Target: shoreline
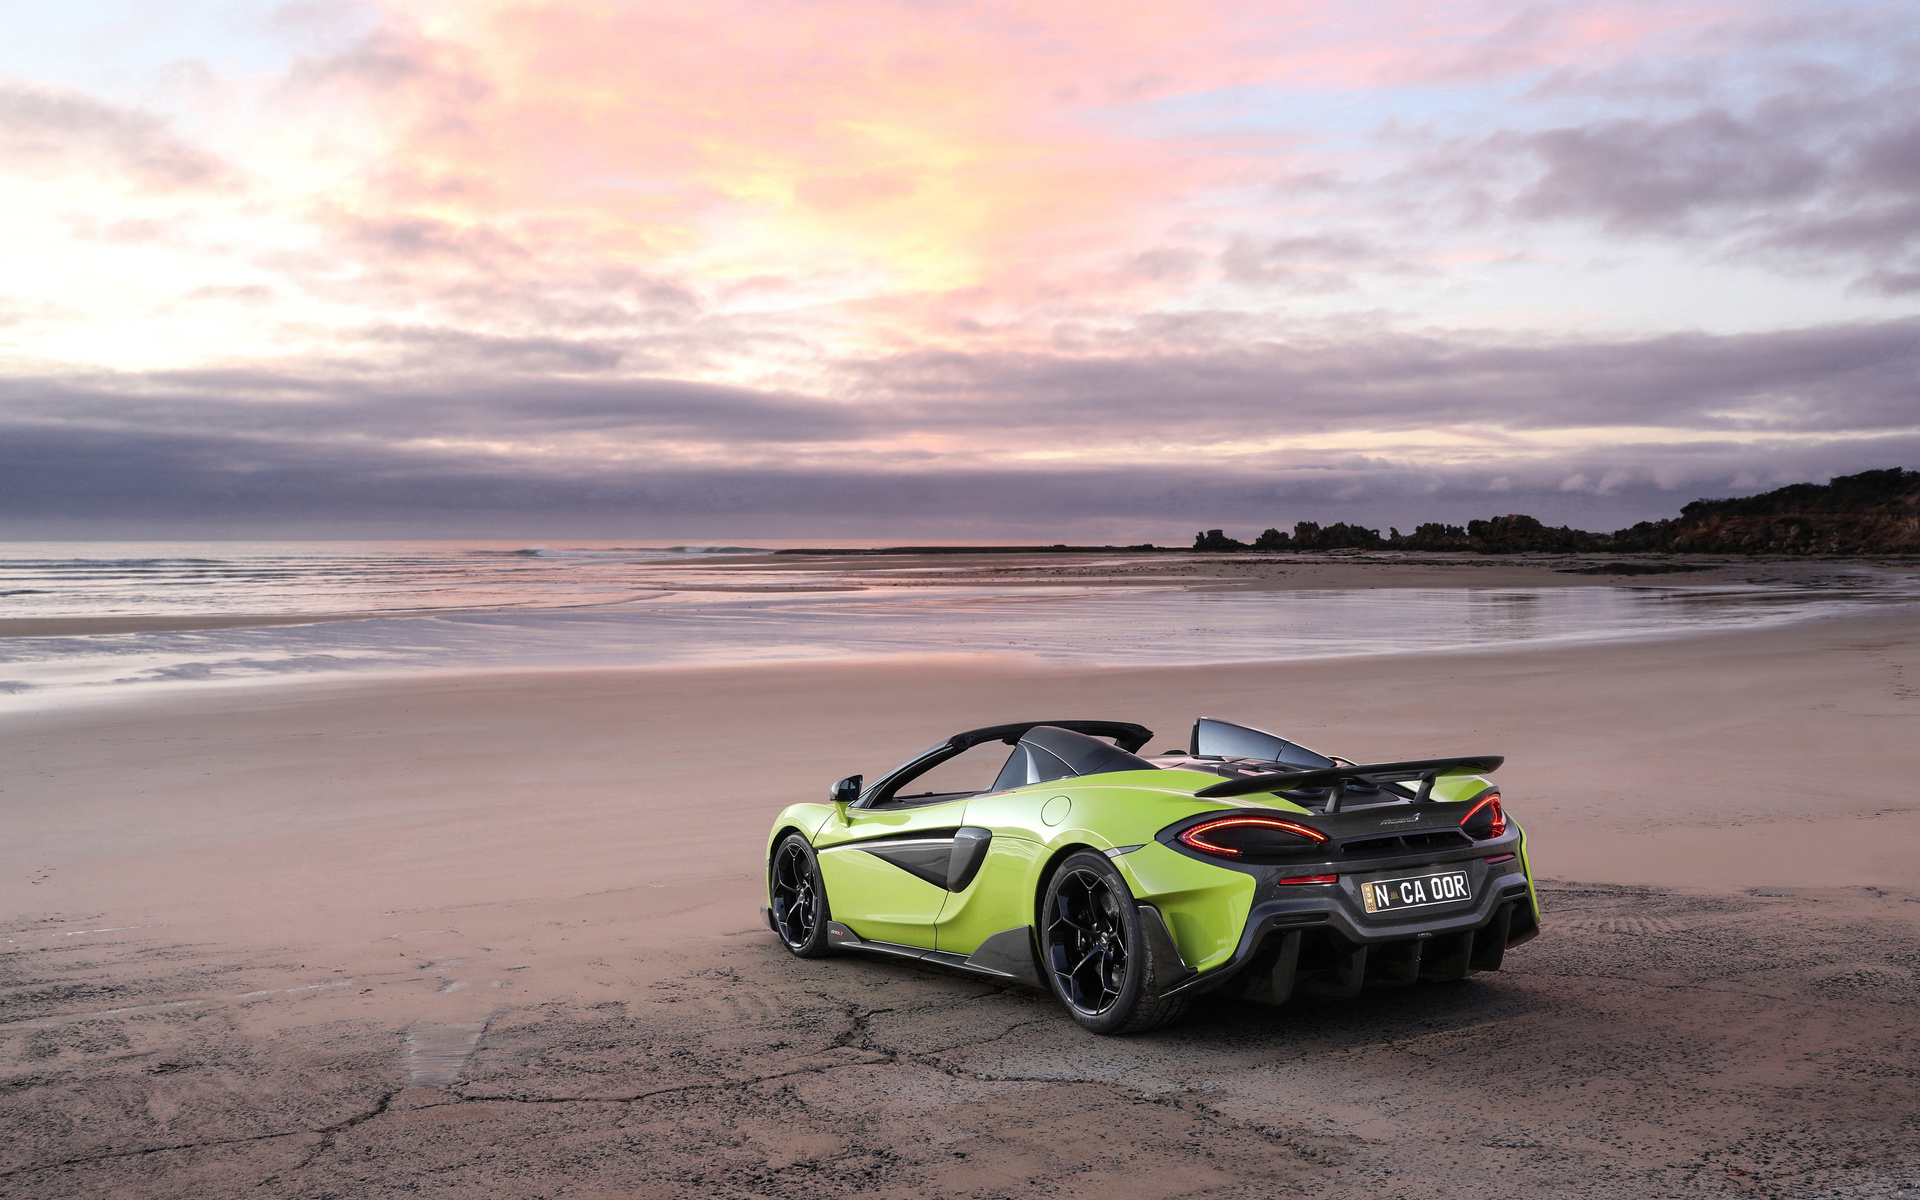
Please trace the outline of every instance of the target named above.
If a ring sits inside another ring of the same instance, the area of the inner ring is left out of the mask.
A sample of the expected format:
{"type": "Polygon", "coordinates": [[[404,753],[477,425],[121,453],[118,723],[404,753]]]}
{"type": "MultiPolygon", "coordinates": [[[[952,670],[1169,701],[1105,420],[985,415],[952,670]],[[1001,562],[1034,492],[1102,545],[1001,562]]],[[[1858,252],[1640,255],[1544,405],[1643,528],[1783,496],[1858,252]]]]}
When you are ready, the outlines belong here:
{"type": "Polygon", "coordinates": [[[930,649],[856,653],[828,658],[733,659],[597,665],[446,666],[322,674],[258,676],[185,682],[159,681],[90,694],[76,688],[63,697],[95,696],[81,705],[15,712],[13,720],[48,714],[102,711],[105,705],[122,705],[131,710],[173,707],[181,700],[241,691],[277,694],[292,702],[413,688],[496,689],[631,677],[635,681],[668,677],[770,673],[955,670],[967,674],[1088,678],[1139,673],[1333,671],[1356,662],[1381,667],[1383,674],[1394,674],[1392,660],[1406,660],[1407,666],[1438,671],[1442,663],[1548,654],[1619,651],[1740,639],[1768,640],[1793,631],[1885,622],[1913,625],[1920,636],[1920,601],[1908,613],[1877,607],[1809,615],[1774,624],[1671,628],[1648,633],[1571,635],[1402,649],[1339,651],[1289,657],[1200,659],[1189,662],[1065,662],[1030,653],[930,649]]]}
{"type": "Polygon", "coordinates": [[[800,561],[777,558],[788,551],[711,561],[638,564],[635,571],[663,576],[657,582],[635,583],[617,600],[303,612],[0,616],[0,640],[213,631],[456,616],[612,612],[667,594],[773,596],[841,593],[908,588],[976,587],[1013,593],[1033,588],[1068,586],[1103,590],[1220,593],[1284,591],[1501,590],[1611,588],[1695,590],[1753,586],[1818,586],[1837,578],[1873,578],[1912,585],[1920,581],[1920,571],[1896,569],[1914,565],[1843,560],[1700,561],[1674,572],[1616,574],[1590,555],[1459,556],[1434,553],[1307,553],[1261,556],[1172,551],[1151,560],[1125,560],[1124,553],[1034,555],[1029,563],[1018,552],[967,559],[969,547],[947,554],[867,551],[827,552],[800,561]],[[733,575],[765,571],[774,581],[734,581],[733,575]],[[805,572],[807,581],[777,582],[780,576],[805,572]]]}
{"type": "MultiPolygon", "coordinates": [[[[1487,656],[1654,646],[1726,637],[1763,636],[1908,611],[1920,617],[1919,600],[1825,611],[1808,610],[1721,624],[1677,625],[1647,629],[1614,628],[1412,647],[1340,648],[1321,646],[1290,654],[1198,650],[1177,662],[1116,658],[1105,661],[1064,659],[1037,648],[990,650],[926,647],[910,649],[848,649],[828,655],[813,653],[733,654],[690,660],[593,664],[515,663],[394,665],[204,677],[138,679],[0,687],[0,711],[13,721],[38,713],[68,713],[178,703],[197,696],[287,693],[319,694],[327,690],[393,687],[436,682],[483,684],[492,679],[538,680],[555,676],[598,677],[628,673],[638,677],[825,667],[883,671],[895,668],[1072,672],[1279,670],[1316,665],[1357,664],[1363,669],[1384,669],[1389,660],[1470,659],[1487,656]]],[[[463,610],[455,614],[409,614],[421,617],[445,615],[540,615],[568,610],[463,610]]],[[[396,619],[373,613],[366,618],[334,618],[334,623],[359,619],[396,619]]],[[[253,626],[208,625],[206,629],[249,628],[253,626]]],[[[1511,594],[1513,589],[1487,589],[1498,594],[1511,594]]]]}
{"type": "MultiPolygon", "coordinates": [[[[1525,564],[1522,586],[1438,586],[1429,573],[1397,563],[1327,564],[1324,570],[1225,578],[1110,580],[1108,589],[1063,577],[993,579],[985,587],[925,587],[925,579],[862,577],[868,595],[843,599],[813,595],[827,589],[688,583],[678,603],[653,589],[638,598],[597,604],[332,614],[80,619],[13,640],[20,651],[0,670],[0,709],[10,720],[37,712],[106,711],[127,703],[183,703],[193,697],[548,671],[698,671],[784,665],[1002,662],[1049,671],[1160,666],[1204,670],[1293,664],[1356,663],[1355,670],[1380,671],[1376,664],[1406,655],[1475,658],[1489,653],[1628,646],[1920,610],[1920,589],[1906,575],[1801,573],[1727,576],[1679,584],[1558,573],[1556,586],[1536,587],[1551,564],[1525,564]],[[146,639],[128,625],[167,625],[146,639]]],[[[947,582],[960,586],[984,582],[971,571],[947,582]]]]}

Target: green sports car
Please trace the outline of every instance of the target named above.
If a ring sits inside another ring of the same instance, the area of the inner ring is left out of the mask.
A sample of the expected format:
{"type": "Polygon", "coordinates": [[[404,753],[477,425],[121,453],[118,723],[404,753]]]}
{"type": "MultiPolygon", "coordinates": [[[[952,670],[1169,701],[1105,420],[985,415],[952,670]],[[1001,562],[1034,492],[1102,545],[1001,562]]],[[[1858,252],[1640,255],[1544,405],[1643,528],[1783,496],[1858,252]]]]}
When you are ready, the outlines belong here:
{"type": "Polygon", "coordinates": [[[833,785],[828,803],[791,805],[774,822],[768,844],[768,923],[792,954],[810,959],[848,949],[897,956],[1050,990],[1079,1024],[1097,1033],[1141,1032],[1176,1018],[1192,997],[1212,991],[1275,1006],[1296,995],[1351,996],[1366,986],[1448,980],[1499,968],[1506,950],[1539,932],[1523,834],[1485,779],[1504,759],[1485,756],[1355,765],[1256,729],[1204,717],[1195,723],[1187,749],[1140,755],[1153,732],[1136,724],[1106,721],[1022,722],[956,733],[864,789],[859,775],[833,785]]]}

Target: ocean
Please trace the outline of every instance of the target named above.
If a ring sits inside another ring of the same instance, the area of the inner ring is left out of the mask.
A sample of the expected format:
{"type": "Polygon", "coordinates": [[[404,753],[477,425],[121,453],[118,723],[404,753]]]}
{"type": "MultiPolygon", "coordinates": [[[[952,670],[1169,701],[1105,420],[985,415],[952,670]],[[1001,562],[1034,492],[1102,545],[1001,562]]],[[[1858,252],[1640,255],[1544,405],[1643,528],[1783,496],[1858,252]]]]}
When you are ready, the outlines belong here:
{"type": "Polygon", "coordinates": [[[0,637],[0,707],[18,710],[168,688],[377,673],[719,664],[940,654],[1013,655],[1066,663],[1125,664],[1256,661],[1652,637],[1807,620],[1920,598],[1912,575],[1834,563],[1775,584],[1688,586],[1684,576],[1592,587],[1200,590],[1161,578],[1127,582],[1128,555],[1103,556],[1086,579],[999,581],[995,572],[881,558],[854,560],[768,555],[779,543],[744,546],[641,546],[610,543],[318,542],[314,543],[0,543],[0,621],[86,619],[175,625],[229,618],[237,627],[0,637]],[[253,626],[245,621],[345,618],[253,626]]]}

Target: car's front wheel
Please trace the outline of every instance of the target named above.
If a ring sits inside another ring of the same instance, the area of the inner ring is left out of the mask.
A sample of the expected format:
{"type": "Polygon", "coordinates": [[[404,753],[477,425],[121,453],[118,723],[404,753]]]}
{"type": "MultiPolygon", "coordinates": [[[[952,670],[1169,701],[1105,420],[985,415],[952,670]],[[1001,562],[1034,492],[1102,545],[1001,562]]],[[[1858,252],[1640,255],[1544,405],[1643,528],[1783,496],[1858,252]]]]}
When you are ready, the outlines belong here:
{"type": "Polygon", "coordinates": [[[770,867],[769,880],[770,906],[778,932],[786,948],[796,956],[804,958],[822,957],[832,952],[827,935],[829,908],[815,853],[804,837],[798,834],[790,834],[778,844],[770,867]]]}
{"type": "Polygon", "coordinates": [[[1105,855],[1083,850],[1063,860],[1049,881],[1042,903],[1041,935],[1043,956],[1051,989],[1076,1022],[1093,1032],[1112,1035],[1139,1032],[1161,1026],[1184,1012],[1185,998],[1164,998],[1153,989],[1153,964],[1139,908],[1124,879],[1105,855]]]}

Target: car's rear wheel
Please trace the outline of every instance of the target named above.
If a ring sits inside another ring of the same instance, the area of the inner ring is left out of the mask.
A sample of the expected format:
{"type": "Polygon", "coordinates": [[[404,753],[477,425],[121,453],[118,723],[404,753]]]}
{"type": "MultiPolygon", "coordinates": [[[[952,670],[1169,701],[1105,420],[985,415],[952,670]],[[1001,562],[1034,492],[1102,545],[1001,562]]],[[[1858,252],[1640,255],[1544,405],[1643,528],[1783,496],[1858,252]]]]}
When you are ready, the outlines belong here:
{"type": "Polygon", "coordinates": [[[769,899],[775,925],[784,945],[794,955],[804,958],[823,957],[831,952],[827,931],[830,913],[815,854],[810,844],[800,834],[789,834],[776,848],[769,874],[769,899]]]}
{"type": "Polygon", "coordinates": [[[1152,1029],[1178,1017],[1185,1009],[1185,999],[1161,997],[1153,988],[1154,968],[1138,906],[1120,873],[1103,854],[1082,851],[1063,860],[1050,879],[1043,899],[1041,929],[1043,958],[1050,988],[1076,1022],[1097,1034],[1126,1034],[1152,1029]]]}

